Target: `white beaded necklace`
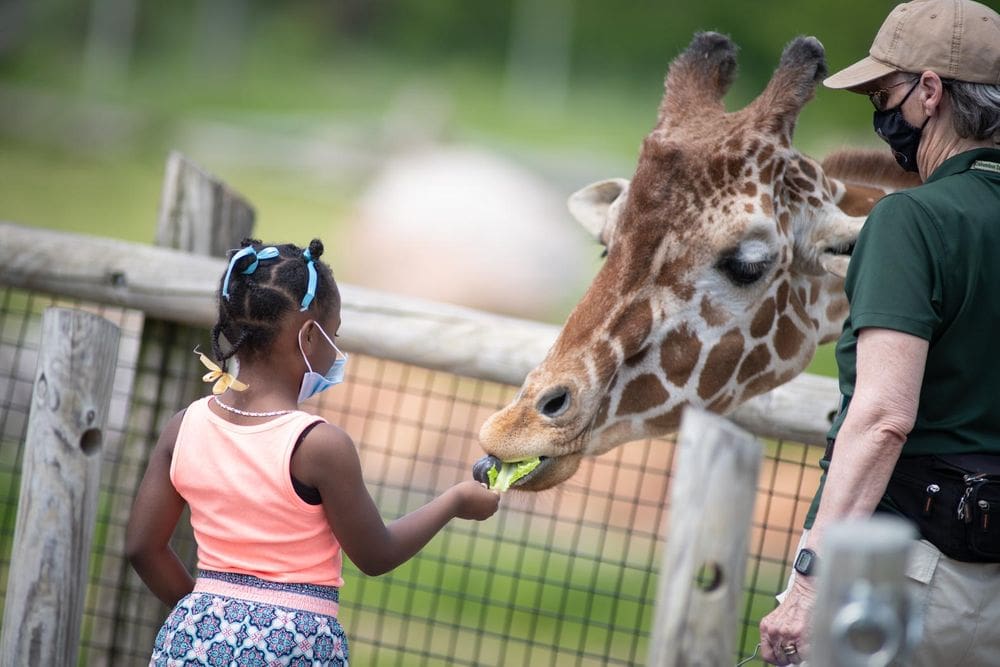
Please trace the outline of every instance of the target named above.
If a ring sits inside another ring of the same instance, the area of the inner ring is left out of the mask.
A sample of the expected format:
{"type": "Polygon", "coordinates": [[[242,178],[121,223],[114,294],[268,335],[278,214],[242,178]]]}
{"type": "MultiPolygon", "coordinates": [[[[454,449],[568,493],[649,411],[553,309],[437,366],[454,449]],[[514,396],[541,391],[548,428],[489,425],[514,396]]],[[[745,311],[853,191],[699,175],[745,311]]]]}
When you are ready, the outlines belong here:
{"type": "Polygon", "coordinates": [[[271,417],[280,416],[294,412],[296,410],[279,410],[262,412],[246,411],[230,406],[222,402],[218,396],[213,396],[213,400],[217,405],[225,410],[235,414],[247,417],[271,417]]]}

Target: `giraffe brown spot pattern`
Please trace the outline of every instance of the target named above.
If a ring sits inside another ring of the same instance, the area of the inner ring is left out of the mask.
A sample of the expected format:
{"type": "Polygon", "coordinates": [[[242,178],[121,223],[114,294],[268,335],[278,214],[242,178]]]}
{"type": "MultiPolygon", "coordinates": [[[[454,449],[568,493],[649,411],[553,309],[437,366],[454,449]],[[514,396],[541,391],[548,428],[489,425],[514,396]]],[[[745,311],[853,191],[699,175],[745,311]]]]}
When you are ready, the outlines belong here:
{"type": "Polygon", "coordinates": [[[732,393],[728,393],[720,396],[711,402],[707,407],[710,412],[723,413],[728,409],[732,402],[734,397],[732,393]]]}
{"type": "Polygon", "coordinates": [[[776,307],[778,312],[784,312],[786,308],[790,289],[789,281],[783,280],[779,286],[776,295],[776,307]]]}
{"type": "Polygon", "coordinates": [[[809,161],[801,158],[800,157],[797,161],[798,166],[806,178],[807,178],[811,181],[816,181],[818,174],[815,168],[811,165],[809,161]]]}
{"type": "Polygon", "coordinates": [[[775,315],[775,302],[773,298],[769,298],[763,302],[752,320],[749,331],[752,338],[759,338],[765,336],[771,329],[775,315]]]}
{"type": "Polygon", "coordinates": [[[608,417],[611,400],[611,395],[609,394],[604,396],[599,407],[594,419],[593,428],[598,428],[606,422],[608,417]]]}
{"type": "Polygon", "coordinates": [[[744,347],[744,336],[738,329],[732,329],[723,335],[715,346],[709,351],[698,386],[698,396],[704,400],[711,398],[723,387],[727,384],[735,372],[743,353],[744,347]]]}
{"type": "Polygon", "coordinates": [[[775,334],[774,343],[775,349],[779,357],[784,360],[792,358],[799,350],[805,338],[803,333],[787,315],[782,315],[779,319],[775,334]]]}
{"type": "Polygon", "coordinates": [[[679,424],[682,411],[684,405],[679,405],[666,412],[645,421],[647,425],[661,432],[667,432],[676,430],[679,424]]]}
{"type": "Polygon", "coordinates": [[[827,307],[826,312],[826,316],[829,321],[839,321],[846,317],[849,308],[847,302],[843,300],[833,300],[827,307]]]}
{"type": "Polygon", "coordinates": [[[771,361],[771,354],[766,345],[762,343],[755,346],[743,360],[740,365],[737,377],[737,381],[742,384],[752,377],[756,376],[765,370],[771,361]]]}
{"type": "Polygon", "coordinates": [[[669,383],[677,387],[683,387],[687,382],[696,365],[701,354],[702,343],[697,334],[685,326],[668,333],[661,346],[661,366],[669,383]]]}
{"type": "Polygon", "coordinates": [[[726,323],[729,319],[727,312],[723,309],[713,305],[708,295],[704,295],[700,305],[700,314],[703,320],[710,326],[715,327],[726,323]]]}
{"type": "Polygon", "coordinates": [[[808,295],[805,287],[801,286],[794,291],[790,299],[794,312],[801,322],[804,324],[810,321],[810,316],[806,309],[804,304],[807,302],[808,295]]]}
{"type": "Polygon", "coordinates": [[[746,393],[750,396],[760,394],[778,385],[775,371],[769,371],[759,376],[747,384],[746,389],[746,393]]]}
{"type": "Polygon", "coordinates": [[[658,377],[648,373],[639,376],[630,381],[625,387],[617,408],[617,415],[637,414],[666,403],[669,398],[669,394],[658,377]]]}
{"type": "Polygon", "coordinates": [[[771,196],[765,193],[761,195],[760,202],[761,207],[762,211],[765,215],[771,216],[774,212],[771,196]]]}
{"type": "Polygon", "coordinates": [[[610,333],[611,337],[620,341],[625,354],[629,357],[648,338],[652,325],[652,310],[648,300],[643,300],[631,304],[625,311],[621,313],[612,325],[610,333]]]}

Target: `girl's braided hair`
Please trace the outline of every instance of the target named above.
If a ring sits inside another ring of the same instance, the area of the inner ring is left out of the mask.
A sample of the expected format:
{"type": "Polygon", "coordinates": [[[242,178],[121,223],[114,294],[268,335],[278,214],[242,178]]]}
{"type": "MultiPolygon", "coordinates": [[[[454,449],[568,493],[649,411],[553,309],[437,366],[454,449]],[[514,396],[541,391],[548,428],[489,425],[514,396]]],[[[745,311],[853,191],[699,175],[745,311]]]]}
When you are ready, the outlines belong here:
{"type": "Polygon", "coordinates": [[[240,248],[229,252],[230,266],[220,283],[218,293],[219,316],[211,332],[213,355],[225,371],[229,359],[237,355],[246,360],[255,358],[269,351],[285,315],[302,310],[310,310],[318,320],[326,317],[340,304],[340,296],[331,270],[327,264],[319,260],[325,248],[319,239],[313,239],[306,250],[293,244],[266,246],[256,239],[246,238],[240,248]],[[310,281],[310,258],[315,269],[315,296],[310,300],[304,300],[310,281]],[[249,246],[255,251],[232,262],[233,257],[249,246]],[[255,253],[272,247],[278,252],[264,253],[258,258],[255,253]],[[256,267],[249,273],[245,273],[256,262],[256,267]]]}

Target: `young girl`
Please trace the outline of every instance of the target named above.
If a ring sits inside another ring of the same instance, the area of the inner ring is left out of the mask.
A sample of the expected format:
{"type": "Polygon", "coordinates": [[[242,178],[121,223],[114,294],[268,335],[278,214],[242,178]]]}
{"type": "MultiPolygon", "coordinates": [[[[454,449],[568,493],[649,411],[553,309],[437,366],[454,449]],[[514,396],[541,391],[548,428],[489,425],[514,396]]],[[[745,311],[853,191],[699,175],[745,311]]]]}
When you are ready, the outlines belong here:
{"type": "Polygon", "coordinates": [[[347,640],[337,617],[343,550],[366,575],[386,573],[415,555],[451,518],[484,520],[496,512],[500,496],[474,481],[460,482],[424,506],[386,526],[364,484],[358,454],[350,437],[341,429],[297,408],[299,403],[342,380],[347,357],[332,342],[341,323],[339,291],[329,267],[319,260],[324,246],[316,239],[304,250],[291,244],[266,246],[249,239],[232,255],[219,289],[219,319],[212,332],[212,347],[218,366],[202,355],[210,371],[204,379],[216,382],[211,396],[196,401],[170,419],[153,450],[127,525],[126,550],[130,562],[151,591],[173,609],[156,638],[150,665],[348,665],[347,640]],[[186,503],[190,508],[190,519],[198,549],[198,578],[193,580],[168,543],[186,503]]]}

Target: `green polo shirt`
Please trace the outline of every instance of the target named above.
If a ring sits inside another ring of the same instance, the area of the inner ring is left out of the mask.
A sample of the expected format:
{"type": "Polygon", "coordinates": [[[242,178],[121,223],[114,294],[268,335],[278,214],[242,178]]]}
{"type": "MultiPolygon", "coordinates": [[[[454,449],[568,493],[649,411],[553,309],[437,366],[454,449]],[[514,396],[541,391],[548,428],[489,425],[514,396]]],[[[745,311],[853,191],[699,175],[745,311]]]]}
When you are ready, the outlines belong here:
{"type": "MultiPolygon", "coordinates": [[[[848,407],[855,390],[857,337],[861,329],[871,327],[901,331],[930,341],[915,424],[903,448],[903,456],[951,453],[1000,453],[1000,348],[995,344],[1000,334],[1000,149],[977,149],[954,156],[941,164],[921,186],[886,196],[876,204],[863,227],[851,260],[844,288],[851,306],[836,352],[844,408],[848,407]]],[[[835,439],[847,410],[843,408],[827,434],[835,439]]],[[[806,522],[810,527],[820,497],[818,492],[806,522]]]]}

